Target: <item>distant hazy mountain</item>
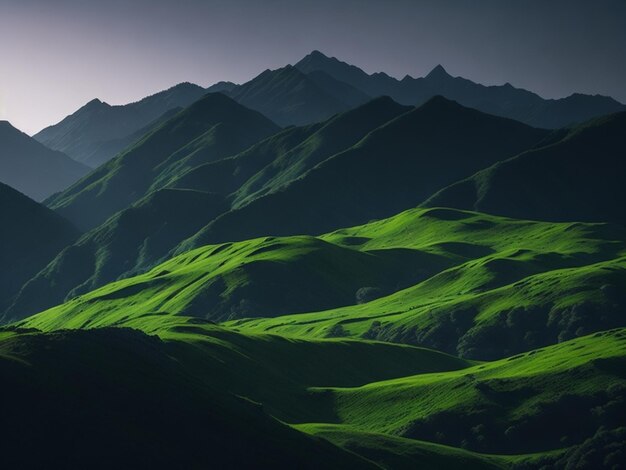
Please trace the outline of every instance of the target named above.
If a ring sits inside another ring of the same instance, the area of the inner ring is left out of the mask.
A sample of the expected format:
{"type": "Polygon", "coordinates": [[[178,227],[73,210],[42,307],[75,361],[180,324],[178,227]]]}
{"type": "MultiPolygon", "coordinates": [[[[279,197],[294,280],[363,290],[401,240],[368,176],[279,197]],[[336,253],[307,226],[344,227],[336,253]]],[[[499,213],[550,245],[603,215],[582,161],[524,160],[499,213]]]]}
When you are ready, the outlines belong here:
{"type": "Polygon", "coordinates": [[[558,221],[610,221],[626,224],[624,176],[626,172],[626,111],[592,121],[575,128],[560,141],[545,147],[527,152],[483,170],[468,178],[448,187],[429,199],[427,205],[470,209],[518,218],[558,221]]]}
{"type": "Polygon", "coordinates": [[[56,210],[84,230],[88,230],[100,224],[117,212],[126,208],[152,191],[165,187],[169,182],[189,169],[207,162],[215,161],[236,154],[255,143],[279,130],[275,124],[257,112],[246,108],[220,93],[209,94],[185,109],[145,136],[131,148],[92,172],[68,189],[47,201],[48,206],[56,210]]]}
{"type": "Polygon", "coordinates": [[[206,93],[205,88],[189,83],[182,83],[167,90],[154,94],[134,103],[113,106],[96,99],[91,101],[81,108],[58,123],[43,130],[34,136],[35,139],[53,149],[62,151],[74,159],[95,168],[107,161],[133,141],[139,131],[145,128],[172,109],[188,106],[206,93]]]}
{"type": "Polygon", "coordinates": [[[39,202],[54,193],[66,188],[88,172],[89,168],[73,160],[63,153],[51,150],[15,128],[8,121],[0,121],[0,181],[13,187],[39,202]]]}
{"type": "Polygon", "coordinates": [[[229,95],[238,102],[267,116],[275,122],[282,126],[293,125],[303,125],[324,120],[332,115],[349,109],[370,99],[365,93],[361,92],[350,85],[337,80],[325,73],[316,73],[309,76],[301,72],[293,66],[288,66],[275,70],[267,70],[248,82],[230,90],[229,95]]]}
{"type": "Polygon", "coordinates": [[[0,183],[0,264],[3,268],[0,272],[0,319],[4,309],[25,282],[52,260],[61,249],[76,239],[79,233],[70,223],[57,214],[45,207],[6,185],[0,183]]]}
{"type": "Polygon", "coordinates": [[[275,186],[271,192],[219,217],[181,247],[181,251],[206,244],[247,239],[263,235],[315,234],[388,216],[421,203],[438,189],[476,171],[532,147],[546,136],[547,131],[532,128],[514,121],[481,113],[437,96],[421,107],[412,109],[369,133],[364,139],[347,149],[328,157],[296,179],[285,182],[283,186],[275,186]]]}
{"type": "Polygon", "coordinates": [[[547,128],[558,128],[582,122],[595,117],[624,110],[625,106],[608,96],[575,94],[563,99],[544,99],[533,93],[507,84],[500,86],[484,86],[463,78],[450,76],[440,64],[424,78],[413,78],[407,75],[401,81],[382,73],[369,75],[359,68],[326,56],[318,51],[314,51],[294,66],[305,74],[321,71],[362,91],[370,96],[387,95],[404,104],[420,105],[435,95],[441,95],[465,105],[494,115],[512,118],[536,127],[547,128]]]}

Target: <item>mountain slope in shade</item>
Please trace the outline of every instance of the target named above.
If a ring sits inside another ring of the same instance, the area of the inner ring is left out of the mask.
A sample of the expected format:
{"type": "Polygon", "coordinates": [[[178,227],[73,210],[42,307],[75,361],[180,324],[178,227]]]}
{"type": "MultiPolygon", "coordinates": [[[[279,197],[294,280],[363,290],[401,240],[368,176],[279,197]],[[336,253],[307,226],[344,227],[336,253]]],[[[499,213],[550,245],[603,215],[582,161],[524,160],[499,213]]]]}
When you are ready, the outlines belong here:
{"type": "Polygon", "coordinates": [[[8,121],[0,121],[0,181],[12,187],[34,199],[40,201],[54,193],[65,189],[89,171],[88,167],[76,162],[63,153],[51,150],[15,128],[8,121]]]}
{"type": "Polygon", "coordinates": [[[431,206],[445,206],[475,210],[513,217],[559,221],[573,220],[586,221],[610,221],[626,224],[626,212],[623,207],[626,195],[623,178],[626,173],[626,112],[591,121],[572,130],[565,138],[554,144],[524,153],[511,159],[496,164],[442,190],[430,198],[424,205],[431,206]]]}
{"type": "Polygon", "coordinates": [[[317,74],[313,77],[309,77],[291,65],[277,70],[267,70],[250,81],[231,90],[228,95],[245,106],[260,112],[282,126],[291,125],[303,125],[324,120],[332,115],[346,110],[369,99],[367,95],[354,89],[348,84],[342,83],[327,75],[317,74]]]}
{"type": "Polygon", "coordinates": [[[488,115],[459,105],[438,96],[421,107],[403,114],[372,132],[356,145],[324,161],[298,179],[239,208],[221,216],[180,247],[180,251],[210,243],[241,240],[263,235],[316,234],[342,227],[366,222],[372,219],[387,217],[423,202],[435,191],[458,179],[458,175],[470,175],[477,170],[530,148],[547,135],[545,131],[531,128],[517,122],[488,115]]]}
{"type": "Polygon", "coordinates": [[[71,243],[78,237],[79,233],[70,223],[52,211],[15,190],[1,183],[0,184],[0,264],[3,268],[0,274],[0,316],[9,303],[11,298],[17,294],[24,282],[45,266],[67,245],[71,243]]]}
{"type": "Polygon", "coordinates": [[[342,62],[335,58],[330,58],[318,51],[313,51],[294,66],[304,73],[321,71],[362,91],[371,96],[389,95],[398,102],[405,104],[419,105],[436,95],[442,95],[463,105],[496,115],[514,119],[535,127],[546,128],[558,128],[582,122],[595,117],[624,110],[624,105],[609,97],[574,94],[564,99],[544,99],[534,93],[514,87],[508,83],[501,86],[485,86],[460,77],[451,77],[440,64],[423,78],[414,78],[407,75],[401,81],[382,73],[369,75],[357,67],[342,62]]]}
{"type": "Polygon", "coordinates": [[[86,292],[123,276],[127,277],[150,267],[163,258],[182,240],[194,234],[210,220],[229,208],[222,196],[197,191],[169,189],[161,189],[150,194],[129,208],[117,213],[103,224],[85,234],[73,244],[58,254],[46,267],[40,266],[41,271],[28,282],[7,311],[8,316],[19,317],[42,310],[76,295],[86,292]]]}
{"type": "MultiPolygon", "coordinates": [[[[231,209],[233,205],[242,204],[297,178],[321,161],[355,144],[371,131],[410,109],[387,98],[380,98],[371,102],[318,124],[297,128],[289,128],[258,143],[234,157],[204,164],[187,171],[168,185],[169,189],[156,191],[87,233],[71,247],[61,253],[27,285],[10,310],[11,314],[22,316],[50,307],[76,295],[98,287],[117,279],[141,272],[157,263],[182,241],[191,236],[219,215],[231,209]]],[[[354,298],[353,293],[344,291],[340,298],[354,298]]]]}
{"type": "Polygon", "coordinates": [[[124,148],[120,146],[119,141],[127,142],[130,137],[172,109],[187,106],[202,97],[206,92],[202,87],[189,83],[181,83],[171,88],[126,105],[110,105],[97,99],[93,100],[55,125],[50,126],[37,133],[34,138],[50,148],[61,151],[76,160],[92,167],[96,167],[113,157],[124,148]]]}
{"type": "Polygon", "coordinates": [[[115,213],[126,208],[152,191],[165,187],[172,180],[189,169],[207,162],[216,161],[237,153],[279,130],[275,124],[257,112],[246,108],[220,93],[206,94],[206,96],[167,121],[117,157],[91,173],[68,189],[47,201],[48,206],[63,214],[80,228],[88,230],[102,223],[115,213]]]}

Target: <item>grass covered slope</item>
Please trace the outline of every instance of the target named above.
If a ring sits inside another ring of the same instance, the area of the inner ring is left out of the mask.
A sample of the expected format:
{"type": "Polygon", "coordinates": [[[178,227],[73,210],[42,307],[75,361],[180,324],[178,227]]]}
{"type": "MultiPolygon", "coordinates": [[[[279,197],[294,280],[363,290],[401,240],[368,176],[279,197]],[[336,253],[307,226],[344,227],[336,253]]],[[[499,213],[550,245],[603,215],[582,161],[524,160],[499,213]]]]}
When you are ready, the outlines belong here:
{"type": "Polygon", "coordinates": [[[591,121],[573,129],[561,140],[551,145],[527,152],[483,170],[471,177],[454,184],[433,195],[424,205],[431,206],[443,206],[474,210],[513,217],[558,221],[572,220],[589,221],[609,221],[626,224],[626,214],[623,205],[626,195],[622,178],[626,171],[626,111],[591,121]]]}
{"type": "Polygon", "coordinates": [[[236,154],[260,140],[278,131],[278,127],[259,113],[248,109],[219,93],[209,94],[174,116],[131,147],[66,190],[47,201],[47,205],[67,217],[82,229],[90,229],[102,223],[112,215],[140,199],[152,191],[166,187],[169,182],[189,169],[207,162],[214,161],[236,154]]]}
{"type": "Polygon", "coordinates": [[[131,207],[119,212],[99,226],[88,232],[70,248],[66,250],[29,282],[13,309],[21,317],[43,310],[78,294],[86,292],[118,279],[142,272],[156,264],[181,242],[191,236],[216,217],[246,200],[254,198],[299,176],[322,160],[353,145],[368,133],[408,109],[389,100],[380,98],[322,123],[300,128],[289,128],[258,143],[236,156],[201,165],[183,173],[163,189],[150,193],[131,207]]]}
{"type": "Polygon", "coordinates": [[[5,185],[0,182],[0,265],[2,269],[0,276],[0,319],[7,320],[3,313],[24,283],[53,259],[59,251],[74,241],[79,235],[79,231],[66,220],[44,206],[34,201],[17,191],[5,185]]]}
{"type": "Polygon", "coordinates": [[[207,244],[241,240],[267,235],[315,234],[392,215],[421,203],[435,191],[460,178],[533,146],[546,136],[546,131],[531,128],[516,122],[484,114],[438,97],[420,107],[412,109],[371,132],[355,145],[323,161],[297,179],[218,218],[180,247],[182,251],[207,244]]]}
{"type": "Polygon", "coordinates": [[[88,172],[89,168],[73,160],[64,154],[46,147],[24,133],[15,128],[8,121],[0,121],[0,182],[7,184],[37,201],[42,201],[56,192],[64,190],[88,172]]]}
{"type": "Polygon", "coordinates": [[[522,221],[447,209],[413,209],[391,218],[321,236],[270,237],[203,247],[177,256],[142,275],[112,283],[55,307],[33,318],[42,325],[101,326],[101,318],[122,320],[157,313],[164,315],[187,315],[219,321],[233,319],[232,325],[250,332],[268,332],[305,338],[345,337],[366,338],[422,345],[473,358],[488,359],[501,357],[610,327],[623,326],[624,288],[626,284],[624,230],[611,225],[522,221]]]}
{"type": "Polygon", "coordinates": [[[355,388],[316,388],[319,402],[332,406],[337,422],[365,432],[376,432],[464,447],[475,451],[520,454],[561,449],[580,444],[595,435],[598,430],[622,427],[626,404],[626,332],[623,328],[587,336],[525,354],[452,372],[419,375],[375,383],[355,388]]]}

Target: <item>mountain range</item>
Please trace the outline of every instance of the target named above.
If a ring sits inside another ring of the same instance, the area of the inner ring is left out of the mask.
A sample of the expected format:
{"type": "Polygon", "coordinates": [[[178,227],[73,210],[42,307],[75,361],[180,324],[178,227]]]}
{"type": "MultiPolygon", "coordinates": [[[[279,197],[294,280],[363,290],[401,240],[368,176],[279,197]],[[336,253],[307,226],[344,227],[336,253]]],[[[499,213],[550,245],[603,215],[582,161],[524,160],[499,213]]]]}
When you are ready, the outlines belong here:
{"type": "Polygon", "coordinates": [[[191,83],[182,83],[131,104],[112,106],[96,98],[60,122],[37,133],[34,138],[49,147],[63,152],[80,162],[94,168],[106,162],[164,119],[163,115],[177,108],[186,107],[208,92],[220,92],[226,94],[247,107],[259,111],[281,126],[304,125],[324,120],[337,113],[345,111],[380,96],[389,96],[399,103],[414,106],[420,105],[438,95],[490,114],[514,119],[535,127],[553,129],[569,126],[603,115],[624,110],[624,105],[607,96],[576,94],[560,99],[544,99],[533,93],[507,84],[499,86],[485,86],[460,77],[451,77],[440,64],[424,77],[414,78],[407,75],[400,81],[384,73],[368,74],[357,67],[327,56],[318,51],[314,51],[293,65],[273,70],[266,70],[248,82],[238,85],[231,82],[220,82],[205,89],[191,83]]]}
{"type": "Polygon", "coordinates": [[[626,224],[622,178],[626,148],[626,111],[610,98],[581,96],[549,101],[509,85],[488,87],[450,76],[440,65],[425,77],[398,80],[383,73],[371,74],[315,51],[295,65],[266,71],[247,83],[220,82],[207,89],[186,83],[127,106],[110,106],[97,100],[42,133],[71,156],[99,167],[92,170],[5,124],[0,126],[0,150],[0,164],[20,169],[43,204],[0,182],[0,375],[0,413],[9,424],[3,440],[3,463],[20,468],[162,467],[296,468],[607,469],[620,469],[626,455],[626,224]]]}

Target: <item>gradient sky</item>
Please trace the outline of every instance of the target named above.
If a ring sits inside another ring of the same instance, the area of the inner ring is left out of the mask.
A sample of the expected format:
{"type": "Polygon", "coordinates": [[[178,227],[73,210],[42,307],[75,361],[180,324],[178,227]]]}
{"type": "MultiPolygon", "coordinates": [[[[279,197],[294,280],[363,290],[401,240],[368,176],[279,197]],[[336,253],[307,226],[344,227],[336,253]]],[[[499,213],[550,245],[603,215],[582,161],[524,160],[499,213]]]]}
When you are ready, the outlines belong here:
{"type": "Polygon", "coordinates": [[[30,134],[63,118],[96,96],[112,104],[127,103],[186,80],[207,86],[219,80],[246,81],[265,69],[294,63],[315,48],[372,72],[384,71],[396,77],[424,75],[439,62],[451,73],[485,84],[510,83],[536,92],[545,97],[563,97],[575,92],[606,94],[626,103],[626,0],[288,0],[0,0],[0,116],[30,134]]]}

